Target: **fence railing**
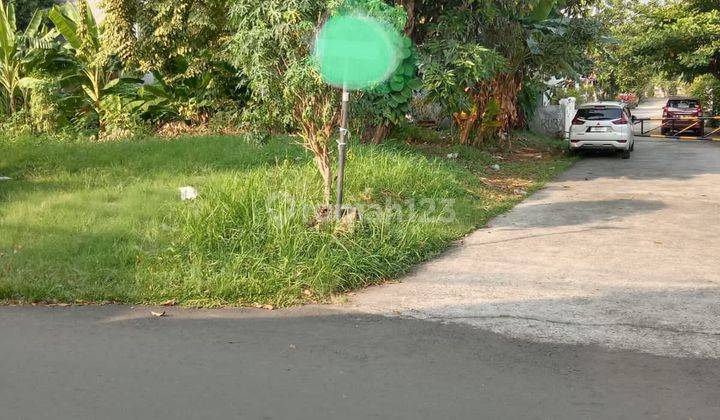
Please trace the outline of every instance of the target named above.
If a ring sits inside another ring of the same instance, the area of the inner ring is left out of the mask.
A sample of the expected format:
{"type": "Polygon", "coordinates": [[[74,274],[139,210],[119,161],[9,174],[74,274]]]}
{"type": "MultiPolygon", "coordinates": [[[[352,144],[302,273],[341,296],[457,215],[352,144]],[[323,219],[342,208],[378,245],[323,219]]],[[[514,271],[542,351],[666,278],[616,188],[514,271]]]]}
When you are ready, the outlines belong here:
{"type": "Polygon", "coordinates": [[[660,138],[683,139],[706,140],[713,140],[720,141],[720,137],[713,137],[720,132],[720,127],[709,132],[704,131],[706,121],[720,121],[720,116],[714,117],[690,117],[682,118],[674,117],[652,118],[639,118],[635,119],[635,125],[640,125],[640,133],[636,135],[647,137],[660,138]],[[661,124],[646,130],[646,124],[658,120],[661,124]],[[690,136],[689,133],[702,128],[703,131],[701,135],[690,136]],[[660,134],[654,134],[652,133],[660,130],[660,134]],[[666,132],[673,134],[665,134],[666,132]]]}

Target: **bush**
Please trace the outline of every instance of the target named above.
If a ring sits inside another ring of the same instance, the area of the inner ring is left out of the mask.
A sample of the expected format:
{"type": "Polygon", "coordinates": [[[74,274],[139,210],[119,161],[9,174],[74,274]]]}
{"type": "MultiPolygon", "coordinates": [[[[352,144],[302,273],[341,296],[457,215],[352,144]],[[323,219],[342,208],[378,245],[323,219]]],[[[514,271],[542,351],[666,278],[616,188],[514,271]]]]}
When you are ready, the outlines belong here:
{"type": "Polygon", "coordinates": [[[105,129],[102,133],[102,140],[113,140],[138,137],[149,134],[151,130],[148,124],[143,121],[139,114],[129,110],[121,96],[117,95],[107,95],[102,99],[101,106],[101,119],[105,129]]]}
{"type": "Polygon", "coordinates": [[[39,133],[55,133],[60,128],[66,124],[66,120],[59,105],[60,93],[60,81],[56,78],[46,77],[28,79],[26,85],[31,91],[29,103],[30,124],[34,132],[39,133]]]}
{"type": "Polygon", "coordinates": [[[720,80],[711,75],[708,74],[695,79],[688,89],[688,93],[700,100],[705,110],[712,113],[714,115],[720,115],[720,80]]]}
{"type": "Polygon", "coordinates": [[[33,134],[33,129],[32,118],[29,112],[24,109],[22,109],[9,116],[2,116],[0,120],[0,131],[4,137],[13,139],[28,136],[33,134]]]}

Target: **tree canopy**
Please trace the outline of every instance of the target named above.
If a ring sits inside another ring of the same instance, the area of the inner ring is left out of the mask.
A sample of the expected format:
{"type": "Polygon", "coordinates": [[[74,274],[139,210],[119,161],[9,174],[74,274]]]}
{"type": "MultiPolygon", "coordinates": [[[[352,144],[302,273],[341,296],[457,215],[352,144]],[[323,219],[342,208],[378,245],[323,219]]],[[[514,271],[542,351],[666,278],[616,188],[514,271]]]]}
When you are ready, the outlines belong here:
{"type": "Polygon", "coordinates": [[[632,39],[628,39],[631,53],[649,60],[658,69],[670,76],[676,76],[691,80],[698,76],[709,73],[720,79],[720,9],[717,0],[686,0],[663,3],[656,0],[644,5],[638,6],[637,15],[634,20],[637,29],[632,39]]]}

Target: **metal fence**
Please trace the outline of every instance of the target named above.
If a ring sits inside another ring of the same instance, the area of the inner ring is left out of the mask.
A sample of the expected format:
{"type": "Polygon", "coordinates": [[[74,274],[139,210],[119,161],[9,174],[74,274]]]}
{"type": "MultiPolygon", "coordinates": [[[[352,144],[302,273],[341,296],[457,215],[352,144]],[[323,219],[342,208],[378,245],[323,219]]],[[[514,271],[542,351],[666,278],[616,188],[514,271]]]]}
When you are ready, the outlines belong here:
{"type": "Polygon", "coordinates": [[[720,128],[713,129],[709,132],[706,132],[706,122],[720,121],[720,115],[713,117],[702,117],[672,118],[668,117],[662,118],[639,118],[635,120],[635,126],[640,125],[640,132],[635,135],[654,138],[660,138],[686,140],[699,140],[720,141],[720,128]],[[698,130],[702,130],[703,135],[688,135],[692,132],[698,130]],[[659,121],[660,125],[652,127],[654,121],[659,121]]]}

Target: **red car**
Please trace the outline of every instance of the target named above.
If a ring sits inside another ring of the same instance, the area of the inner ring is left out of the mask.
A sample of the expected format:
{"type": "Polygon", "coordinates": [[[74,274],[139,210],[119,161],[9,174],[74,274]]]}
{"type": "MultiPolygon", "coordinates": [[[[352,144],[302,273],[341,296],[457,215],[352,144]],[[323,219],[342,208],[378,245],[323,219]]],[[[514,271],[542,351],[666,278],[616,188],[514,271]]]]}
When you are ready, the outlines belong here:
{"type": "Polygon", "coordinates": [[[704,121],[697,119],[703,116],[703,111],[699,100],[689,97],[670,97],[663,109],[663,115],[661,133],[664,135],[671,133],[678,133],[690,135],[691,133],[698,136],[704,136],[704,121]]]}

